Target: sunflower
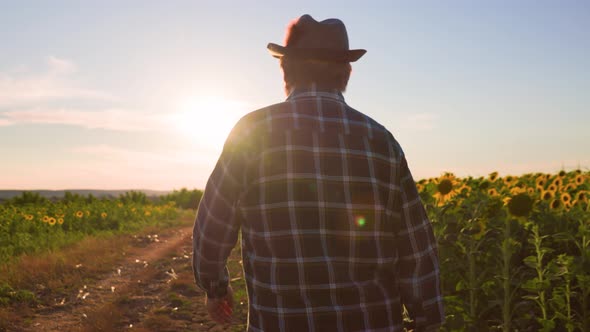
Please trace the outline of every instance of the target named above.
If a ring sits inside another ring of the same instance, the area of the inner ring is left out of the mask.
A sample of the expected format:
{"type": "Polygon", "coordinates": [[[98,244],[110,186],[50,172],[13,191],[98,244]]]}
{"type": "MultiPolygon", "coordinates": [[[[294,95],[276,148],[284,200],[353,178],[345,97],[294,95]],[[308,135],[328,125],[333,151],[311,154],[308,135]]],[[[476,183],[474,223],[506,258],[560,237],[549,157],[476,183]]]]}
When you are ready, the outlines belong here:
{"type": "Polygon", "coordinates": [[[526,189],[522,187],[516,186],[515,186],[510,189],[510,194],[512,195],[516,195],[521,193],[525,193],[526,191],[526,189]]]}
{"type": "Polygon", "coordinates": [[[50,217],[48,221],[48,224],[52,226],[56,224],[57,221],[56,218],[52,217],[50,217]]]}
{"type": "Polygon", "coordinates": [[[517,178],[513,176],[509,175],[505,177],[504,176],[503,182],[504,180],[505,185],[510,186],[516,181],[517,181],[517,178]]]}
{"type": "Polygon", "coordinates": [[[558,188],[555,184],[552,184],[546,189],[550,191],[556,192],[558,188]]]}
{"type": "Polygon", "coordinates": [[[62,225],[64,222],[64,218],[58,218],[57,220],[58,224],[62,225]]]}
{"type": "Polygon", "coordinates": [[[512,197],[508,202],[508,209],[511,214],[517,217],[524,217],[528,215],[531,211],[533,206],[534,200],[526,193],[519,193],[512,197]]]}
{"type": "Polygon", "coordinates": [[[488,191],[488,195],[492,196],[493,197],[497,196],[499,195],[498,191],[494,188],[490,188],[488,191]]]}
{"type": "Polygon", "coordinates": [[[498,172],[495,171],[495,172],[490,173],[488,177],[489,181],[491,182],[495,182],[498,178],[498,172]]]}
{"type": "Polygon", "coordinates": [[[443,204],[457,194],[458,190],[458,183],[453,173],[446,173],[442,176],[437,179],[436,193],[434,195],[436,198],[439,206],[443,204]]]}
{"type": "Polygon", "coordinates": [[[539,177],[535,182],[537,187],[539,187],[544,188],[547,183],[547,180],[543,177],[539,177]]]}
{"type": "Polygon", "coordinates": [[[570,203],[571,203],[571,195],[568,193],[562,193],[560,196],[561,201],[565,204],[570,203]]]}
{"type": "Polygon", "coordinates": [[[559,199],[553,199],[550,203],[549,205],[550,209],[558,211],[562,209],[563,209],[563,204],[561,200],[559,199]]]}
{"type": "Polygon", "coordinates": [[[535,189],[531,187],[527,187],[526,190],[527,193],[531,196],[533,196],[535,193],[535,189]]]}
{"type": "Polygon", "coordinates": [[[579,191],[576,195],[576,200],[578,201],[585,202],[587,203],[589,199],[589,192],[587,191],[579,191]]]}
{"type": "Polygon", "coordinates": [[[101,214],[101,218],[104,219],[107,217],[107,213],[106,212],[102,212],[101,214]]]}
{"type": "Polygon", "coordinates": [[[84,216],[84,212],[80,211],[77,211],[75,214],[76,217],[78,218],[82,218],[84,216]]]}
{"type": "Polygon", "coordinates": [[[416,187],[418,192],[422,192],[424,189],[424,188],[423,184],[417,183],[416,182],[416,187]]]}
{"type": "Polygon", "coordinates": [[[542,190],[541,198],[542,200],[549,201],[555,198],[555,192],[550,190],[544,190],[543,192],[542,190]]]}
{"type": "Polygon", "coordinates": [[[25,219],[29,221],[33,220],[34,218],[34,216],[30,214],[26,214],[28,215],[25,215],[25,219]]]}
{"type": "Polygon", "coordinates": [[[576,185],[573,183],[568,183],[562,190],[562,191],[567,192],[572,191],[576,189],[576,185]]]}
{"type": "Polygon", "coordinates": [[[574,180],[575,184],[578,185],[578,186],[583,184],[585,179],[584,180],[584,176],[582,174],[578,174],[578,176],[577,174],[574,180]]]}
{"type": "Polygon", "coordinates": [[[552,183],[553,186],[554,184],[557,188],[561,188],[563,186],[564,182],[563,178],[559,177],[557,177],[557,179],[556,177],[552,183]]]}
{"type": "Polygon", "coordinates": [[[562,170],[558,173],[558,177],[563,178],[567,175],[567,172],[564,170],[562,170]]]}
{"type": "Polygon", "coordinates": [[[151,211],[145,211],[144,215],[148,217],[151,216],[151,211]]]}
{"type": "Polygon", "coordinates": [[[51,217],[48,216],[43,216],[42,221],[46,223],[49,222],[49,218],[51,217]]]}

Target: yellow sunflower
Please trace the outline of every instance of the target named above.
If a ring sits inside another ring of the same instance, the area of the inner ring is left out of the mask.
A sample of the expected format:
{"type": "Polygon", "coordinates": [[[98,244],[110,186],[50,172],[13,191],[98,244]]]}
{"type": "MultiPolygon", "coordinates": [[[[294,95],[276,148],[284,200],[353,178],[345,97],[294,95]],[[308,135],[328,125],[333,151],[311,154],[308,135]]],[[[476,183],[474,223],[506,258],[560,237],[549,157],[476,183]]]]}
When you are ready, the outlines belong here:
{"type": "Polygon", "coordinates": [[[52,217],[51,216],[48,220],[48,224],[52,226],[56,224],[57,221],[56,218],[52,217]]]}
{"type": "Polygon", "coordinates": [[[104,219],[107,217],[107,213],[106,212],[102,212],[101,214],[101,218],[104,219]]]}
{"type": "Polygon", "coordinates": [[[576,195],[576,200],[579,201],[587,203],[589,199],[589,192],[584,190],[585,191],[579,191],[576,195]]]}
{"type": "Polygon", "coordinates": [[[517,178],[513,176],[509,175],[505,177],[504,176],[503,180],[506,186],[510,186],[515,182],[517,181],[517,178]]]}
{"type": "Polygon", "coordinates": [[[549,205],[550,209],[558,211],[563,209],[563,204],[561,200],[559,199],[553,199],[550,203],[549,205]]]}
{"type": "Polygon", "coordinates": [[[557,188],[561,188],[563,185],[563,178],[559,177],[557,177],[557,179],[556,177],[552,183],[553,186],[554,184],[557,188]]]}
{"type": "Polygon", "coordinates": [[[64,218],[58,218],[57,221],[59,225],[60,223],[60,225],[64,223],[64,218]]]}
{"type": "Polygon", "coordinates": [[[424,188],[424,186],[422,184],[418,183],[417,182],[416,187],[418,192],[422,192],[424,188]]]}
{"type": "Polygon", "coordinates": [[[42,221],[46,223],[49,222],[49,218],[51,217],[48,216],[43,216],[42,221]]]}
{"type": "Polygon", "coordinates": [[[577,174],[574,180],[575,184],[578,185],[578,186],[583,184],[585,179],[583,175],[582,174],[578,174],[578,176],[577,174]]]}
{"type": "Polygon", "coordinates": [[[571,195],[568,193],[562,193],[560,196],[561,201],[565,204],[570,203],[571,203],[571,195]]]}
{"type": "Polygon", "coordinates": [[[29,221],[33,220],[34,218],[34,216],[30,214],[26,214],[28,215],[25,215],[25,219],[29,221]]]}
{"type": "Polygon", "coordinates": [[[576,185],[573,183],[569,183],[564,187],[563,187],[562,191],[567,192],[572,191],[576,189],[576,185]]]}
{"type": "Polygon", "coordinates": [[[550,190],[544,190],[541,194],[541,199],[547,201],[549,201],[555,198],[555,192],[550,190]]]}
{"type": "Polygon", "coordinates": [[[498,178],[498,172],[495,171],[495,172],[490,173],[488,177],[489,181],[491,182],[495,182],[498,178]]]}
{"type": "Polygon", "coordinates": [[[77,211],[75,214],[76,217],[78,218],[82,218],[84,216],[84,212],[80,211],[77,211]]]}
{"type": "Polygon", "coordinates": [[[498,191],[494,188],[490,188],[488,191],[488,195],[493,196],[491,197],[495,197],[499,195],[498,191]]]}
{"type": "Polygon", "coordinates": [[[535,182],[537,187],[545,188],[544,187],[546,186],[547,182],[547,180],[543,177],[538,178],[535,182]]]}
{"type": "Polygon", "coordinates": [[[458,191],[458,186],[459,184],[455,177],[453,173],[446,173],[437,179],[436,193],[434,195],[436,198],[439,206],[442,205],[456,195],[458,191]]]}
{"type": "Polygon", "coordinates": [[[525,193],[526,191],[526,189],[522,187],[516,186],[515,186],[510,189],[510,194],[512,195],[516,195],[521,193],[525,193]]]}
{"type": "Polygon", "coordinates": [[[560,178],[564,178],[567,174],[568,173],[564,170],[561,170],[558,174],[557,176],[560,178]]]}
{"type": "Polygon", "coordinates": [[[559,189],[558,188],[555,184],[551,184],[547,189],[547,190],[555,192],[559,189]]]}

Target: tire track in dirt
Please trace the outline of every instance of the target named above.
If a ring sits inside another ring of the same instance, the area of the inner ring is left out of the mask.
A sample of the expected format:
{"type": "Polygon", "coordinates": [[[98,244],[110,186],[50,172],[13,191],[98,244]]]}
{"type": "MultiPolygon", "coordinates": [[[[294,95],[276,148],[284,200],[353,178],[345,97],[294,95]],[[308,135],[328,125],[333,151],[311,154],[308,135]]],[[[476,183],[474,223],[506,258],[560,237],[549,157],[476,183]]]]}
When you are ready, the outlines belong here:
{"type": "MultiPolygon", "coordinates": [[[[113,267],[113,272],[105,275],[92,285],[86,285],[75,294],[71,294],[70,299],[63,299],[54,306],[43,308],[39,310],[28,328],[22,331],[85,331],[100,330],[104,331],[113,330],[134,329],[133,326],[141,325],[143,316],[154,310],[154,305],[158,305],[166,295],[162,293],[168,288],[171,281],[178,278],[178,274],[174,268],[168,268],[174,260],[182,263],[183,269],[190,268],[190,252],[192,227],[184,227],[178,229],[168,230],[160,235],[150,235],[142,237],[136,237],[136,246],[126,254],[127,258],[120,264],[113,267]]],[[[203,297],[201,293],[194,288],[187,292],[194,297],[203,297]]]]}

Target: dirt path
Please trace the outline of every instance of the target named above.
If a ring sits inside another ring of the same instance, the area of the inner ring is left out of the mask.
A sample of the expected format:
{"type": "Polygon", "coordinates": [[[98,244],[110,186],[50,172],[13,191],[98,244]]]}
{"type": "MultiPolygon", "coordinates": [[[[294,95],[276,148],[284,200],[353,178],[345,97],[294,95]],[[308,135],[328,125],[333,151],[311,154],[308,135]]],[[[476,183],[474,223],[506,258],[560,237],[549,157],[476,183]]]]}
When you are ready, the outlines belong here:
{"type": "Polygon", "coordinates": [[[243,295],[236,299],[239,307],[235,311],[236,323],[229,326],[219,326],[208,319],[204,302],[204,293],[194,285],[190,259],[192,244],[190,226],[136,238],[136,243],[125,255],[123,262],[113,267],[112,272],[102,276],[99,280],[86,285],[68,298],[56,299],[54,305],[42,308],[37,311],[28,328],[22,331],[209,331],[243,331],[245,327],[245,308],[243,295]]]}

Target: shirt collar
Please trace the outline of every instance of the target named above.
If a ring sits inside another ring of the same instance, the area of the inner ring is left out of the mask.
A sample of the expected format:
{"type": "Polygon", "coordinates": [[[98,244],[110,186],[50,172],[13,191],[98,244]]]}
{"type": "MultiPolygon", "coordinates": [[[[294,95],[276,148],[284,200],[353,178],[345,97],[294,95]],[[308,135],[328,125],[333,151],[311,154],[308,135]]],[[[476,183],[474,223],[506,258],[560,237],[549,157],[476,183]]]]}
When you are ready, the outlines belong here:
{"type": "Polygon", "coordinates": [[[297,98],[312,97],[319,97],[335,99],[343,102],[345,101],[343,95],[340,91],[334,90],[318,90],[314,84],[309,88],[301,89],[303,88],[298,88],[292,89],[287,98],[287,102],[297,98]]]}

